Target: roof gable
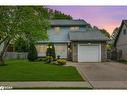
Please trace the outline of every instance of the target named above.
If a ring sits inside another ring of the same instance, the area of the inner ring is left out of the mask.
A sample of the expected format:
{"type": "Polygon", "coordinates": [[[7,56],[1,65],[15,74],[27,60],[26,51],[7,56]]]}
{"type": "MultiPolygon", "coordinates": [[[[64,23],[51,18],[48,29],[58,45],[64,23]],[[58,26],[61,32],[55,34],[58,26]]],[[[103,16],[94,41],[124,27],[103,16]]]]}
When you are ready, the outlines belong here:
{"type": "Polygon", "coordinates": [[[127,26],[127,20],[123,20],[120,26],[120,28],[116,37],[115,41],[114,42],[114,46],[116,46],[118,40],[122,29],[123,25],[127,26]]]}

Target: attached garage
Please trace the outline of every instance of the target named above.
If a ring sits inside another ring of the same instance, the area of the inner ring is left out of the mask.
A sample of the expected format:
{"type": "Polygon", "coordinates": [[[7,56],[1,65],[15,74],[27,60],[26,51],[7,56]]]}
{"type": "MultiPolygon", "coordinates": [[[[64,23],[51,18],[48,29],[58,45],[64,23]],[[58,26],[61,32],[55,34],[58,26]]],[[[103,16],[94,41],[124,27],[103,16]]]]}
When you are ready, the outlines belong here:
{"type": "Polygon", "coordinates": [[[78,45],[78,62],[100,62],[101,60],[101,45],[97,44],[93,45],[79,44],[78,45]]]}
{"type": "Polygon", "coordinates": [[[77,62],[83,62],[81,63],[85,62],[83,63],[88,62],[98,62],[105,61],[106,59],[106,44],[107,38],[99,31],[94,31],[90,30],[88,31],[84,31],[70,32],[69,35],[71,42],[71,47],[72,51],[71,53],[72,61],[77,62]]]}

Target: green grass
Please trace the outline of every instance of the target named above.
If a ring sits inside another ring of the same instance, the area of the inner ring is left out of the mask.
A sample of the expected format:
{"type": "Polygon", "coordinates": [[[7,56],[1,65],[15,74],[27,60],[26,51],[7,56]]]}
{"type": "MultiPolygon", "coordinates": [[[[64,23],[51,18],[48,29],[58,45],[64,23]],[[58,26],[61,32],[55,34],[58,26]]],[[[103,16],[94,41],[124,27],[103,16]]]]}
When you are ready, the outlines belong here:
{"type": "Polygon", "coordinates": [[[125,64],[127,64],[127,60],[119,60],[118,62],[125,64]]]}
{"type": "Polygon", "coordinates": [[[6,61],[7,66],[0,66],[0,81],[83,81],[83,79],[78,72],[75,67],[67,66],[61,66],[50,64],[45,64],[42,62],[30,62],[26,60],[10,60],[6,61]]]}

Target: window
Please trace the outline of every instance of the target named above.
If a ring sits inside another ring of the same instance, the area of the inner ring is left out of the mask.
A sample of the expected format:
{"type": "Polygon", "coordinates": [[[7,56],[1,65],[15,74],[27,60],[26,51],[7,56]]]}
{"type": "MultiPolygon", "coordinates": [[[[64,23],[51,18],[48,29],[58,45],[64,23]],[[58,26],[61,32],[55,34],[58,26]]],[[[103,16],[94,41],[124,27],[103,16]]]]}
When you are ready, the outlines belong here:
{"type": "Polygon", "coordinates": [[[38,56],[46,56],[47,46],[48,45],[36,45],[37,53],[38,51],[38,56]]]}
{"type": "Polygon", "coordinates": [[[54,27],[54,31],[56,32],[60,32],[60,27],[54,27]]]}
{"type": "Polygon", "coordinates": [[[124,35],[126,35],[126,29],[124,29],[123,32],[124,35]]]}
{"type": "Polygon", "coordinates": [[[79,27],[70,27],[70,30],[73,31],[79,30],[79,27]]]}

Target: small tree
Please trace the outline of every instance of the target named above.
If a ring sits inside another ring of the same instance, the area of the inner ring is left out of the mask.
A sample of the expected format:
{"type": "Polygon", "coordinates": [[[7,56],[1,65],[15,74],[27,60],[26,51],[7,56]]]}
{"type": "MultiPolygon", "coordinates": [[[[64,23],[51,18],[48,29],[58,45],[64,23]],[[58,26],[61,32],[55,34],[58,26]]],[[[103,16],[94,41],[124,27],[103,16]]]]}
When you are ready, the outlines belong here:
{"type": "Polygon", "coordinates": [[[56,57],[54,44],[50,43],[49,42],[48,47],[46,52],[46,56],[52,56],[54,61],[56,57]]]}
{"type": "Polygon", "coordinates": [[[52,44],[52,52],[51,53],[54,60],[56,59],[56,56],[54,44],[52,44]]]}
{"type": "Polygon", "coordinates": [[[37,52],[34,44],[30,44],[28,52],[28,56],[27,57],[29,61],[33,61],[37,60],[37,52]]]}
{"type": "Polygon", "coordinates": [[[48,11],[42,6],[10,6],[0,6],[0,47],[2,47],[0,53],[0,65],[4,65],[5,64],[4,59],[5,58],[4,55],[6,54],[8,45],[15,39],[18,37],[22,37],[26,39],[27,41],[31,42],[31,40],[32,38],[32,41],[37,42],[39,40],[44,40],[48,38],[47,31],[48,27],[49,29],[49,24],[47,16],[48,16],[48,11]]]}

